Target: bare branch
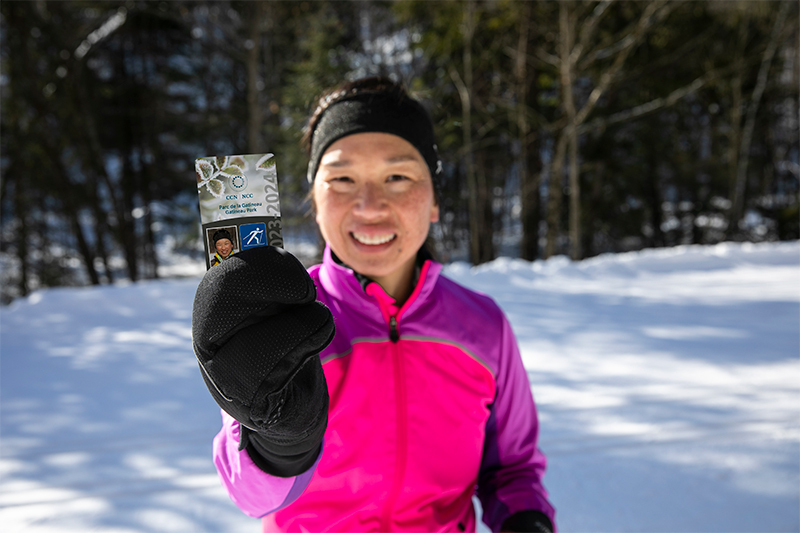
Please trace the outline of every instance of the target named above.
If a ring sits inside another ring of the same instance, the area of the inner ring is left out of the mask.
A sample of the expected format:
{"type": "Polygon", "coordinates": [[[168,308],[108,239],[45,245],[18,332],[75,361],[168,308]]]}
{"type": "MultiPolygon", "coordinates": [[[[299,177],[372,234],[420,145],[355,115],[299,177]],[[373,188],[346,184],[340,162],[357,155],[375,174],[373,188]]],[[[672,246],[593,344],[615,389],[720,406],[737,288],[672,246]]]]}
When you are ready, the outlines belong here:
{"type": "MultiPolygon", "coordinates": [[[[600,48],[595,50],[587,55],[577,68],[580,70],[585,69],[598,60],[605,59],[625,49],[632,44],[631,39],[636,30],[631,28],[622,32],[625,36],[608,45],[600,43],[600,48]]],[[[670,9],[663,13],[665,15],[679,5],[685,0],[669,0],[670,9]]],[[[638,26],[639,23],[637,23],[631,26],[638,26]]],[[[662,16],[658,18],[664,18],[662,16]]]]}
{"type": "Polygon", "coordinates": [[[592,53],[586,56],[584,60],[580,64],[578,69],[582,70],[587,68],[596,61],[602,59],[613,56],[615,54],[631,45],[633,41],[633,35],[629,34],[613,44],[601,49],[593,51],[592,53]]]}
{"type": "Polygon", "coordinates": [[[571,65],[575,65],[593,36],[603,16],[606,12],[608,8],[615,0],[605,0],[597,5],[593,11],[591,16],[583,25],[580,34],[577,46],[570,52],[570,61],[571,65]]]}
{"type": "MultiPolygon", "coordinates": [[[[670,65],[685,57],[690,53],[704,40],[708,38],[716,29],[711,25],[673,50],[660,57],[654,61],[649,62],[644,66],[632,69],[628,69],[618,78],[618,82],[624,79],[635,79],[661,68],[665,65],[670,65]]],[[[589,65],[582,64],[577,68],[582,69],[589,65]]]]}
{"type": "MultiPolygon", "coordinates": [[[[626,110],[615,113],[606,117],[600,117],[577,127],[578,134],[583,134],[593,130],[603,129],[614,124],[639,118],[663,108],[671,106],[687,96],[696,92],[705,86],[719,79],[729,75],[738,67],[735,65],[729,65],[725,67],[709,71],[694,80],[690,83],[673,91],[665,97],[660,97],[626,110]]],[[[555,121],[542,128],[550,133],[566,126],[563,121],[555,121]]],[[[743,64],[750,65],[758,61],[750,61],[743,64]]]]}
{"type": "Polygon", "coordinates": [[[96,29],[89,34],[74,51],[74,55],[77,60],[80,60],[87,55],[92,46],[103,40],[123,25],[127,18],[127,9],[121,6],[116,12],[106,20],[96,29]]]}
{"type": "Polygon", "coordinates": [[[753,91],[747,113],[741,139],[735,186],[733,193],[732,203],[733,209],[731,221],[735,223],[742,217],[749,154],[757,113],[762,95],[766,87],[769,69],[778,46],[782,29],[787,17],[790,6],[790,2],[784,2],[777,14],[767,47],[764,52],[758,74],[756,85],[753,91]]]}
{"type": "Polygon", "coordinates": [[[535,51],[535,57],[539,59],[547,64],[554,66],[558,66],[561,60],[555,55],[551,54],[547,52],[541,47],[537,47],[535,51]]]}
{"type": "Polygon", "coordinates": [[[708,83],[719,76],[721,70],[711,71],[696,79],[690,84],[675,90],[667,96],[654,99],[654,100],[614,114],[607,117],[601,117],[578,127],[578,133],[582,134],[592,130],[605,128],[611,125],[640,117],[653,112],[659,109],[670,106],[686,96],[695,92],[708,83]]]}
{"type": "Polygon", "coordinates": [[[629,45],[619,53],[614,62],[602,75],[600,81],[590,95],[587,101],[578,113],[575,122],[576,126],[584,122],[624,64],[631,52],[653,25],[657,21],[663,19],[673,9],[669,1],[649,2],[640,18],[629,45]]]}

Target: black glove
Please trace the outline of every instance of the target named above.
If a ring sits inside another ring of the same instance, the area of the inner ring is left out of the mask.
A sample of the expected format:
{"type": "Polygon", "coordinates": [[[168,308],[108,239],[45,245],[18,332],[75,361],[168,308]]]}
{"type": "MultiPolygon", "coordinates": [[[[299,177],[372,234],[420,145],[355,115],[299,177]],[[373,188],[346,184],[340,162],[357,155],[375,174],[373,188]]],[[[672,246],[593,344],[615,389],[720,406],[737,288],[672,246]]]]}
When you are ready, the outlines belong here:
{"type": "Polygon", "coordinates": [[[505,520],[501,529],[502,532],[513,533],[552,533],[554,528],[549,518],[543,512],[532,510],[527,510],[518,512],[512,515],[505,520]]]}
{"type": "Polygon", "coordinates": [[[257,247],[237,253],[208,271],[198,287],[193,305],[192,322],[193,346],[207,387],[220,407],[241,424],[240,449],[246,449],[259,468],[273,475],[288,477],[300,474],[312,466],[318,455],[328,419],[328,392],[318,353],[330,343],[335,332],[333,318],[328,308],[316,300],[316,287],[300,261],[283,249],[272,247],[257,247]]]}

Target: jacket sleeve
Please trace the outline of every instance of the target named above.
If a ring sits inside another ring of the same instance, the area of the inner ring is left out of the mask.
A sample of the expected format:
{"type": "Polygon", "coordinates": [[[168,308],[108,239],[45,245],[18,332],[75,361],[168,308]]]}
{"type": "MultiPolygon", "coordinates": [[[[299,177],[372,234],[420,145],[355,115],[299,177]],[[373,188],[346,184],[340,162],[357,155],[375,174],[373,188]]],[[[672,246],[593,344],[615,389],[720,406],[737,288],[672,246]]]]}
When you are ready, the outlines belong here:
{"type": "Polygon", "coordinates": [[[239,451],[240,431],[239,423],[222,410],[223,425],[213,442],[213,458],[220,478],[232,501],[248,516],[259,518],[288,506],[300,496],[308,485],[319,462],[319,458],[309,470],[295,477],[283,478],[270,475],[258,468],[252,460],[246,450],[239,451]]]}
{"type": "Polygon", "coordinates": [[[513,514],[526,510],[540,511],[549,517],[555,528],[555,510],[548,500],[542,480],[546,465],[546,457],[538,448],[538,417],[526,371],[523,365],[516,340],[507,319],[503,316],[499,358],[496,378],[497,384],[496,395],[487,425],[483,456],[478,479],[478,494],[483,510],[483,521],[495,532],[500,531],[504,521],[513,514]]]}

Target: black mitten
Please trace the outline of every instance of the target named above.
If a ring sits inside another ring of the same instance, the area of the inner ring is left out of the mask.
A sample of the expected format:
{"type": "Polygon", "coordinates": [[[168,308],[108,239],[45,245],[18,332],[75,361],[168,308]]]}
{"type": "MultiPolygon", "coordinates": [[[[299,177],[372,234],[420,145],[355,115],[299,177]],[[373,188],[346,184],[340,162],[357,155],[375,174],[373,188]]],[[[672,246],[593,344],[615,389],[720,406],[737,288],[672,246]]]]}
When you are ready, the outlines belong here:
{"type": "Polygon", "coordinates": [[[505,533],[552,533],[554,529],[551,521],[545,514],[539,511],[529,510],[518,512],[510,516],[504,522],[501,531],[505,533]]]}
{"type": "Polygon", "coordinates": [[[317,458],[327,423],[329,396],[318,353],[331,342],[335,331],[332,315],[326,306],[316,300],[315,285],[300,262],[285,250],[273,247],[257,247],[237,253],[207,272],[198,287],[193,305],[192,324],[193,346],[207,387],[220,407],[241,424],[240,449],[245,449],[261,469],[271,474],[286,477],[300,474],[309,468],[317,458]]]}

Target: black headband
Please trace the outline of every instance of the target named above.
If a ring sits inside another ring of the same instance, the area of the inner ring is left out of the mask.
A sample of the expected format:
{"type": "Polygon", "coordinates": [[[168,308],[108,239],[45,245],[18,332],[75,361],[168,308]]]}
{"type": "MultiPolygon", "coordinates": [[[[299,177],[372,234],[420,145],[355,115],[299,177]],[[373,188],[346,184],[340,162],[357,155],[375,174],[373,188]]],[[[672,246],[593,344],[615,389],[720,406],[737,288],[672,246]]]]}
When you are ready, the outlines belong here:
{"type": "Polygon", "coordinates": [[[217,241],[221,239],[227,239],[233,243],[233,239],[230,233],[225,229],[222,229],[217,231],[213,234],[212,239],[214,241],[215,245],[217,241]]]}
{"type": "Polygon", "coordinates": [[[405,139],[419,151],[429,168],[435,189],[438,193],[438,177],[442,170],[434,138],[433,125],[428,114],[419,102],[408,97],[389,93],[362,93],[337,101],[324,111],[311,137],[311,151],[307,176],[309,183],[313,182],[323,153],[336,141],[344,137],[359,133],[372,132],[389,133],[405,139]]]}

